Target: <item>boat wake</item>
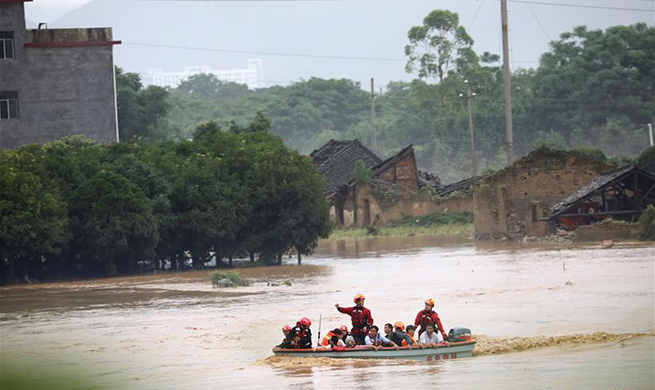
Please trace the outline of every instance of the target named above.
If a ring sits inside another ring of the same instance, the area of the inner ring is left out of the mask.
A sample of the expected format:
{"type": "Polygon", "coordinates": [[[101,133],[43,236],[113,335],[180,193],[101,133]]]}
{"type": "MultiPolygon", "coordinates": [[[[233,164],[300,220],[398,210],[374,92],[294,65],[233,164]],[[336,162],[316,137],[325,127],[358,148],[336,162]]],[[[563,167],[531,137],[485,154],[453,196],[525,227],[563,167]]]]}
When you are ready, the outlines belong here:
{"type": "Polygon", "coordinates": [[[619,333],[593,332],[595,333],[552,336],[514,337],[495,337],[483,335],[477,335],[473,338],[477,340],[477,344],[473,352],[473,356],[493,355],[525,351],[556,346],[572,345],[595,344],[617,342],[635,338],[655,336],[655,332],[637,333],[619,333]]]}
{"type": "Polygon", "coordinates": [[[304,368],[318,366],[340,366],[349,365],[361,361],[361,359],[339,358],[313,357],[301,357],[279,356],[270,356],[270,357],[256,361],[255,364],[262,365],[269,365],[275,368],[288,369],[304,368]]]}

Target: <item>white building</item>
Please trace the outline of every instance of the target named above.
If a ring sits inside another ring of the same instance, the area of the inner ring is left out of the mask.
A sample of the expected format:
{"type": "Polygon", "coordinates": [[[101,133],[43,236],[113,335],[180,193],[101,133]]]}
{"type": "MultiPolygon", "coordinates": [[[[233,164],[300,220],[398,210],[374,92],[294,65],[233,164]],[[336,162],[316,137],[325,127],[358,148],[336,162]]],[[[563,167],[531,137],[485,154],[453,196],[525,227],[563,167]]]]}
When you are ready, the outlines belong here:
{"type": "Polygon", "coordinates": [[[212,70],[210,66],[199,66],[185,67],[182,72],[164,72],[162,68],[151,69],[147,69],[145,74],[142,75],[142,81],[145,86],[151,85],[175,88],[183,81],[196,74],[212,74],[222,81],[233,82],[247,85],[249,89],[254,89],[262,87],[263,75],[263,67],[261,59],[249,59],[247,68],[227,70],[212,70]]]}

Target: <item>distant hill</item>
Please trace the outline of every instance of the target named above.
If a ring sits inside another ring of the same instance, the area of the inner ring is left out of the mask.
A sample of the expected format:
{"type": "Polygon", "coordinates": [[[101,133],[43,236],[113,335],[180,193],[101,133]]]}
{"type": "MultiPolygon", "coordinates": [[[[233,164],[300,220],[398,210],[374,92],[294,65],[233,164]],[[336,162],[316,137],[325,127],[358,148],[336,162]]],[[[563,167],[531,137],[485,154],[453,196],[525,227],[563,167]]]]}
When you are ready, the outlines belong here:
{"type": "MultiPolygon", "coordinates": [[[[290,1],[286,2],[242,1],[191,2],[94,0],[49,24],[50,28],[110,26],[114,28],[114,37],[125,43],[115,48],[115,63],[129,71],[142,72],[149,68],[163,68],[167,71],[181,70],[184,66],[209,65],[215,68],[244,68],[248,58],[263,58],[265,79],[272,83],[283,83],[313,76],[327,78],[350,78],[360,82],[366,87],[370,77],[375,77],[379,85],[395,80],[412,78],[404,73],[404,61],[369,61],[287,57],[250,54],[156,48],[130,45],[137,42],[181,46],[240,50],[403,59],[407,32],[410,27],[421,23],[424,16],[437,6],[458,12],[462,25],[470,29],[478,50],[500,54],[500,27],[498,2],[488,1],[482,4],[473,0],[411,1],[290,1]],[[481,9],[474,20],[479,5],[481,9]]],[[[606,27],[612,24],[630,23],[646,18],[650,14],[551,7],[532,5],[551,38],[579,24],[586,24],[592,27],[606,27]]],[[[538,26],[532,13],[523,3],[509,3],[514,66],[534,67],[539,55],[548,48],[546,35],[538,26]]]]}

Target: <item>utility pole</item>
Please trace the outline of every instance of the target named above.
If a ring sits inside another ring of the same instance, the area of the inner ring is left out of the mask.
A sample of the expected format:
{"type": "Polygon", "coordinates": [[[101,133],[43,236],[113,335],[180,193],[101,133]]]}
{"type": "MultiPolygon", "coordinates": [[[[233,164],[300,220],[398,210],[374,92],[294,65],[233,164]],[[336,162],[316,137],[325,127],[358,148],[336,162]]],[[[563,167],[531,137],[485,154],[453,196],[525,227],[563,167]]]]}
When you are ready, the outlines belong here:
{"type": "MultiPolygon", "coordinates": [[[[465,80],[467,91],[466,95],[468,110],[469,127],[470,137],[470,143],[472,159],[472,173],[473,177],[477,176],[478,172],[477,167],[475,147],[475,142],[473,122],[472,109],[472,98],[475,97],[475,93],[472,93],[470,85],[468,81],[469,80],[465,80]]],[[[464,95],[460,94],[460,98],[464,95]]]]}
{"type": "Polygon", "coordinates": [[[503,56],[504,93],[505,99],[505,115],[508,165],[511,165],[513,161],[513,133],[512,122],[511,99],[511,85],[509,63],[508,30],[507,0],[501,0],[501,10],[502,32],[503,56]]]}
{"type": "Polygon", "coordinates": [[[651,147],[654,146],[653,129],[652,123],[648,123],[649,135],[650,145],[651,147]]]}
{"type": "Polygon", "coordinates": [[[376,122],[375,97],[374,82],[374,78],[371,78],[371,124],[373,132],[373,148],[376,152],[377,150],[377,135],[376,122]]]}

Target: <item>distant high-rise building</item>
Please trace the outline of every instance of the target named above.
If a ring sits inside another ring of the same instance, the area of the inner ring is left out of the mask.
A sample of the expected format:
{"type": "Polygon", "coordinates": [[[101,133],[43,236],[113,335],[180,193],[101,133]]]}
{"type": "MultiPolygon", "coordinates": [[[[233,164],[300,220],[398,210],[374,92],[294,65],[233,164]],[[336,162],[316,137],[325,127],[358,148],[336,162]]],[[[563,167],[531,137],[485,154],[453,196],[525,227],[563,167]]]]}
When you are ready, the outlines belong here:
{"type": "Polygon", "coordinates": [[[248,68],[225,70],[212,70],[210,66],[193,66],[185,67],[182,72],[164,72],[162,68],[148,69],[142,77],[143,84],[147,86],[152,85],[164,87],[176,88],[183,81],[194,75],[201,74],[212,74],[222,81],[239,83],[247,85],[249,89],[254,89],[262,87],[263,71],[262,59],[248,59],[248,68]]]}

